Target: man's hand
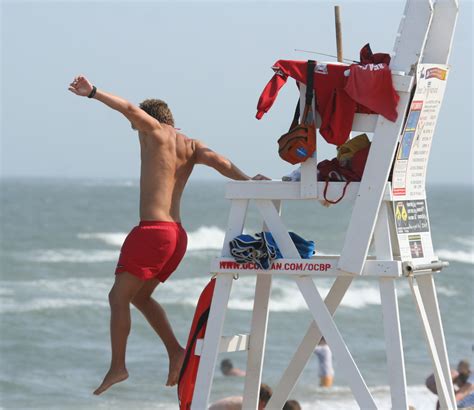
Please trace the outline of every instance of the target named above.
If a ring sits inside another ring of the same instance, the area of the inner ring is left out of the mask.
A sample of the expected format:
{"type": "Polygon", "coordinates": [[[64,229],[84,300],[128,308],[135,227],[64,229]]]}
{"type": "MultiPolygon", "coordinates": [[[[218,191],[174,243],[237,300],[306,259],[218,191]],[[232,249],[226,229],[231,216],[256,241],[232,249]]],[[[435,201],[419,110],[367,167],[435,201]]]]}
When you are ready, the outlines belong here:
{"type": "Polygon", "coordinates": [[[86,77],[85,77],[81,75],[76,77],[75,77],[68,89],[75,94],[81,96],[85,97],[89,96],[93,88],[93,86],[86,77]]]}

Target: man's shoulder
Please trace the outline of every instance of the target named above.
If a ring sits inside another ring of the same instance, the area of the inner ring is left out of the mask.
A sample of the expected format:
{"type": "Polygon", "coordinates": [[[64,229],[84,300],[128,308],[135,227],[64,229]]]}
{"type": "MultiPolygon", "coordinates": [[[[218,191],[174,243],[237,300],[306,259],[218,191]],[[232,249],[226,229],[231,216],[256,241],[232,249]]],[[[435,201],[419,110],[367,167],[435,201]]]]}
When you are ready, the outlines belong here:
{"type": "Polygon", "coordinates": [[[194,139],[189,137],[183,133],[179,130],[176,130],[176,132],[175,137],[177,142],[182,144],[193,151],[196,149],[196,144],[197,146],[198,141],[194,139]]]}
{"type": "Polygon", "coordinates": [[[177,138],[180,138],[187,142],[194,141],[193,139],[189,137],[179,129],[174,129],[175,133],[177,138]]]}

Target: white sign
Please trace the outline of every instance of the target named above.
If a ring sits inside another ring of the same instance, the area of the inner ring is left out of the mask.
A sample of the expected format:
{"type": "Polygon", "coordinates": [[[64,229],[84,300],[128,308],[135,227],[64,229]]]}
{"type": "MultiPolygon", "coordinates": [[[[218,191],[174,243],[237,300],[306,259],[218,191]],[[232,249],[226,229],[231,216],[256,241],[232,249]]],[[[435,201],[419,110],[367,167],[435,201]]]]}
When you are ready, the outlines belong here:
{"type": "Polygon", "coordinates": [[[402,260],[415,260],[420,263],[428,263],[435,259],[432,245],[429,220],[426,202],[426,194],[425,189],[427,165],[434,132],[445,90],[449,67],[445,65],[422,64],[417,67],[417,84],[395,160],[392,178],[392,189],[394,212],[400,249],[402,260]]]}

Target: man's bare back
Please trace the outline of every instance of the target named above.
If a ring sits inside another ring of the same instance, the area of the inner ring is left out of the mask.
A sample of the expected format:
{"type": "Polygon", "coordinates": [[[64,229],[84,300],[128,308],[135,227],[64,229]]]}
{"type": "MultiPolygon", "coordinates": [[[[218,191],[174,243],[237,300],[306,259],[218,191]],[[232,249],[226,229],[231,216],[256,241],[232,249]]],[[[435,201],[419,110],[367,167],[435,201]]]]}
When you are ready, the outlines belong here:
{"type": "MultiPolygon", "coordinates": [[[[208,148],[200,141],[191,139],[182,134],[177,132],[175,128],[166,124],[159,124],[149,132],[139,132],[141,151],[140,204],[140,220],[151,220],[180,222],[180,204],[182,193],[195,165],[200,164],[207,165],[215,169],[225,176],[235,180],[247,180],[252,179],[238,169],[231,161],[208,148]]],[[[256,175],[253,179],[267,179],[260,175],[256,175]]]]}
{"type": "Polygon", "coordinates": [[[183,191],[195,164],[195,145],[194,141],[177,132],[173,127],[165,124],[151,133],[139,133],[141,152],[140,201],[140,220],[171,221],[180,222],[180,202],[183,191]]]}

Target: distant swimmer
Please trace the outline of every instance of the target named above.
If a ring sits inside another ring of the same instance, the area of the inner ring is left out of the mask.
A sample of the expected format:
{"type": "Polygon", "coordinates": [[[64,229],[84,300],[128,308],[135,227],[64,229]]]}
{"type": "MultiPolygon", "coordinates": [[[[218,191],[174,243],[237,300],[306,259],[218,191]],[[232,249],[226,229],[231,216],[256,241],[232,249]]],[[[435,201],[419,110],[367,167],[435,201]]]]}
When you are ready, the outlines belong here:
{"type": "Polygon", "coordinates": [[[334,370],[332,360],[332,353],[324,338],[322,338],[318,346],[316,347],[314,352],[318,358],[319,364],[319,370],[318,374],[320,378],[320,387],[331,387],[333,384],[334,374],[334,370]]]}
{"type": "MultiPolygon", "coordinates": [[[[455,393],[455,398],[458,408],[469,408],[474,405],[474,377],[470,369],[470,363],[466,360],[460,360],[457,366],[457,370],[450,369],[452,381],[455,393]]],[[[437,394],[437,388],[434,374],[431,374],[425,381],[426,386],[432,393],[437,394]]],[[[436,409],[440,408],[439,400],[436,405],[436,409]]]]}
{"type": "Polygon", "coordinates": [[[470,369],[470,363],[466,360],[461,360],[458,365],[458,370],[459,374],[457,379],[455,382],[460,387],[457,391],[455,396],[457,403],[459,409],[474,409],[474,375],[470,369]]]}
{"type": "Polygon", "coordinates": [[[183,361],[184,350],[176,338],[164,309],[151,296],[155,288],[169,277],[177,268],[185,253],[187,245],[187,235],[181,224],[180,209],[181,197],[188,179],[196,164],[202,164],[213,168],[223,175],[234,180],[268,179],[260,174],[250,178],[225,157],[213,151],[200,141],[189,138],[176,130],[172,113],[164,101],[155,99],[144,100],[139,107],[122,98],[98,89],[84,76],[77,76],[69,86],[69,90],[79,96],[95,99],[124,115],[130,122],[133,130],[138,131],[141,155],[140,198],[140,224],[133,228],[123,243],[115,273],[115,282],[109,294],[109,300],[111,311],[110,330],[112,354],[110,368],[94,394],[99,395],[113,385],[128,378],[125,360],[127,339],[131,328],[130,303],[140,310],[165,345],[169,358],[169,371],[166,386],[176,385],[183,361]]]}
{"type": "Polygon", "coordinates": [[[229,359],[223,359],[221,362],[220,367],[221,371],[224,376],[233,376],[244,377],[246,374],[246,372],[238,368],[234,368],[232,361],[229,359]]]}

